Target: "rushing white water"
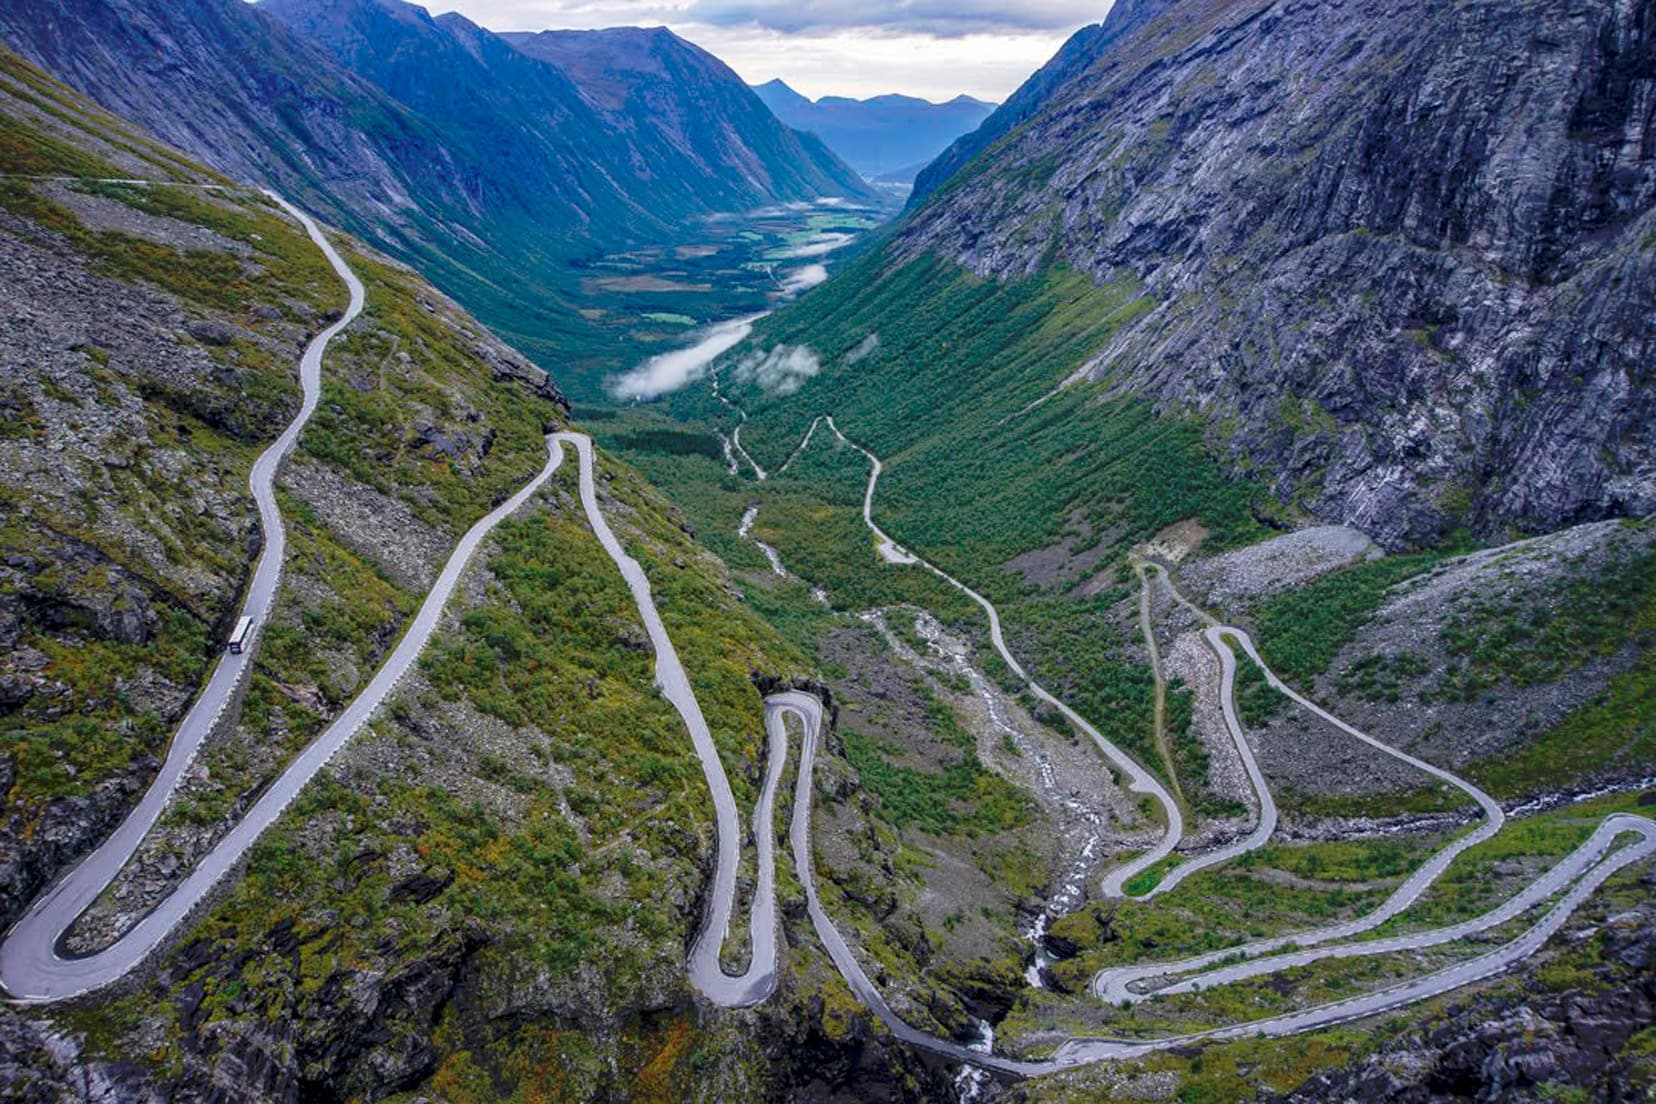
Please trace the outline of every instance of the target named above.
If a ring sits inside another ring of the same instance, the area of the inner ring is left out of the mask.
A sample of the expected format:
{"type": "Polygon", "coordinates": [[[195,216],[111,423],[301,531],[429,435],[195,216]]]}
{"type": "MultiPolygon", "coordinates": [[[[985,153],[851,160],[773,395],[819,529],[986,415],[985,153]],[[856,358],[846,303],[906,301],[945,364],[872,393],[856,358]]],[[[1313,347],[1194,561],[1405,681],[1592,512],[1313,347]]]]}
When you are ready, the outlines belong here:
{"type": "MultiPolygon", "coordinates": [[[[989,1070],[979,1065],[964,1064],[957,1074],[954,1084],[959,1104],[975,1104],[981,1097],[990,1076],[989,1070]]],[[[978,1037],[967,1045],[968,1050],[981,1054],[992,1054],[995,1036],[993,1026],[981,1018],[978,1022],[978,1037]]]]}
{"type": "MultiPolygon", "coordinates": [[[[1036,784],[1049,803],[1063,807],[1080,830],[1067,832],[1069,846],[1084,836],[1042,910],[1036,914],[1022,933],[1031,946],[1031,957],[1024,973],[1030,987],[1045,987],[1039,972],[1053,961],[1043,942],[1051,919],[1074,910],[1084,902],[1086,880],[1102,843],[1105,818],[1097,808],[1061,788],[1054,765],[1046,749],[1011,719],[1003,692],[971,661],[967,644],[950,636],[933,614],[923,610],[914,613],[914,631],[926,644],[936,663],[967,682],[973,694],[983,703],[992,739],[998,737],[1007,741],[1023,761],[1033,764],[1036,784]]],[[[881,611],[863,615],[863,619],[876,626],[901,652],[905,647],[886,626],[881,611]]]]}
{"type": "Polygon", "coordinates": [[[748,506],[741,520],[738,530],[738,536],[751,541],[758,547],[765,556],[775,574],[784,577],[787,573],[775,548],[752,535],[752,527],[758,515],[760,508],[759,504],[755,503],[748,506]]]}

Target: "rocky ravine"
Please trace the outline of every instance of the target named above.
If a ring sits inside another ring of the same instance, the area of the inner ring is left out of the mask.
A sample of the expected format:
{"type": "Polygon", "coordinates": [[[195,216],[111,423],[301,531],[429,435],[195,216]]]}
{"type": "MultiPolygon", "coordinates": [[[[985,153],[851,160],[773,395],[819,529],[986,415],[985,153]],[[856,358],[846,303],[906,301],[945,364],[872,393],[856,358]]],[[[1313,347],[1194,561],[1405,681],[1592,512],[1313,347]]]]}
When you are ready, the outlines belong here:
{"type": "Polygon", "coordinates": [[[1231,463],[1330,521],[1354,524],[1391,547],[1427,541],[1463,524],[1493,536],[1512,524],[1533,531],[1656,508],[1656,394],[1650,369],[1656,358],[1656,4],[1383,1],[1186,0],[1129,6],[1081,36],[1006,109],[1028,120],[941,186],[905,229],[898,248],[912,255],[935,250],[982,274],[1021,277],[1057,258],[1099,278],[1138,278],[1158,307],[1116,335],[1081,372],[1154,397],[1165,409],[1201,411],[1223,432],[1231,463]]]}

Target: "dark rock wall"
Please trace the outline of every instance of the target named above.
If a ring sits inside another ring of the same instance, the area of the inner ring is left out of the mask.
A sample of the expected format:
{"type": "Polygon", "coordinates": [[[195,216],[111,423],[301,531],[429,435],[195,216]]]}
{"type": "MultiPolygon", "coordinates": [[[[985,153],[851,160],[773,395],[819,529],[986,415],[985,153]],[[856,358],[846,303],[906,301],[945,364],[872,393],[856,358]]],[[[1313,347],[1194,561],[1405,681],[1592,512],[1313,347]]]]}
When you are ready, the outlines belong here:
{"type": "Polygon", "coordinates": [[[1214,419],[1233,462],[1329,520],[1355,523],[1394,546],[1430,540],[1459,525],[1492,534],[1656,510],[1652,372],[1656,350],[1656,4],[1501,1],[1457,6],[1428,0],[1316,3],[1189,0],[1141,14],[1122,34],[1098,34],[1089,67],[1072,60],[1022,126],[954,178],[912,218],[900,247],[941,252],[982,273],[1016,278],[1058,260],[1102,278],[1130,274],[1144,281],[1158,309],[1117,335],[1089,367],[1090,374],[1214,419]]]}

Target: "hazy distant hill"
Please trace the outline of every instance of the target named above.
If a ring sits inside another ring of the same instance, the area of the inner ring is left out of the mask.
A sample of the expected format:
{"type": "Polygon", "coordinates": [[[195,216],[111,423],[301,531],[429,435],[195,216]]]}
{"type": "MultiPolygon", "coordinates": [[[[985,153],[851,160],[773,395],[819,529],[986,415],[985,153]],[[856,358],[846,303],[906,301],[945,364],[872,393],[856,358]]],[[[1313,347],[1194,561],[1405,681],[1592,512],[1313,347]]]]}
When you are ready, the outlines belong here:
{"type": "Polygon", "coordinates": [[[615,353],[578,308],[571,259],[679,234],[690,219],[827,194],[868,198],[857,175],[813,141],[778,125],[730,72],[692,46],[656,34],[651,49],[681,56],[648,82],[649,92],[631,108],[608,106],[555,66],[524,53],[459,16],[430,17],[424,9],[395,0],[279,0],[253,5],[237,0],[42,0],[0,7],[0,39],[93,99],[237,179],[271,184],[318,214],[396,253],[524,347],[574,366],[615,353]],[[660,105],[675,96],[680,105],[678,130],[660,105]]]}
{"type": "Polygon", "coordinates": [[[918,171],[962,135],[971,132],[995,109],[995,105],[962,95],[942,104],[894,93],[863,100],[830,96],[812,102],[779,79],[755,86],[755,91],[777,117],[790,126],[816,134],[835,152],[867,177],[911,180],[918,171]]]}

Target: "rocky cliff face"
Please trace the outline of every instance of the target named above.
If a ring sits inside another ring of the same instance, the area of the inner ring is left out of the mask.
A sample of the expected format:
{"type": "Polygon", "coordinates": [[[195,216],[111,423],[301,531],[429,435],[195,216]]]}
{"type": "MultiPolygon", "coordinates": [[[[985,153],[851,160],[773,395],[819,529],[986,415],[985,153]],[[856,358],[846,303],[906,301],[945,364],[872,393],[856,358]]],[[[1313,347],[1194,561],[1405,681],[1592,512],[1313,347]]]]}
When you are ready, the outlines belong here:
{"type": "Polygon", "coordinates": [[[1083,374],[1155,398],[1164,410],[1200,410],[1216,425],[1232,464],[1327,519],[1353,523],[1394,546],[1429,540],[1458,525],[1489,533],[1656,510],[1656,385],[1656,5],[1566,2],[1455,5],[1397,0],[1379,4],[1191,0],[1126,7],[1077,37],[969,142],[941,158],[920,183],[934,190],[901,235],[901,251],[943,253],[981,274],[1017,278],[1059,261],[1103,279],[1129,274],[1143,280],[1158,309],[1116,334],[1083,374]]]}
{"type": "Polygon", "coordinates": [[[1347,1104],[1433,1104],[1450,1101],[1543,1101],[1575,1098],[1585,1100],[1638,1100],[1651,1092],[1653,1069],[1646,1053],[1628,1042],[1649,1029],[1656,1011],[1656,932],[1650,907],[1617,916],[1596,935],[1602,947],[1598,965],[1581,977],[1582,985],[1560,992],[1523,995],[1513,993],[1485,994],[1451,1005],[1442,1019],[1421,1031],[1407,1032],[1358,1064],[1319,1074],[1282,1099],[1297,1104],[1338,1101],[1347,1104]]]}

